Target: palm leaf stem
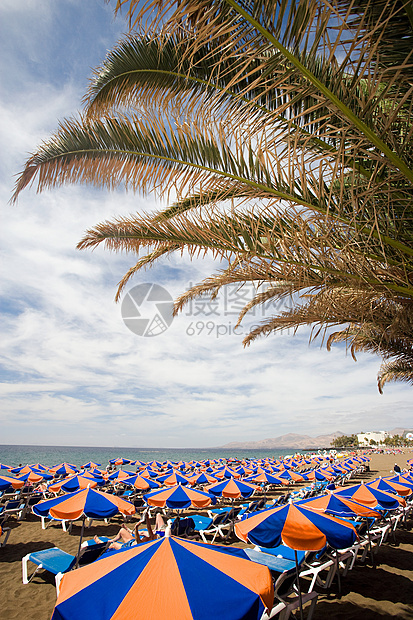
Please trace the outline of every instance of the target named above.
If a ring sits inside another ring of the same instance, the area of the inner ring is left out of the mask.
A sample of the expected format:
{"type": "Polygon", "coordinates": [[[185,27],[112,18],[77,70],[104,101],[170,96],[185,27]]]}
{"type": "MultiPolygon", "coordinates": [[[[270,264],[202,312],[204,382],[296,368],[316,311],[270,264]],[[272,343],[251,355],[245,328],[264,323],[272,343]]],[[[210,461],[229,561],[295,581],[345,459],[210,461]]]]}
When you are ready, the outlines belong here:
{"type": "MultiPolygon", "coordinates": [[[[174,245],[178,244],[183,247],[194,246],[215,252],[222,253],[232,252],[236,253],[242,252],[248,255],[254,255],[261,260],[271,262],[277,262],[330,275],[339,281],[344,278],[361,281],[367,285],[383,288],[413,298],[413,288],[384,282],[378,279],[334,269],[316,264],[284,258],[279,255],[275,260],[274,255],[259,252],[259,248],[255,247],[253,252],[229,247],[228,243],[218,243],[215,236],[212,240],[204,237],[201,241],[198,235],[191,236],[187,231],[185,236],[180,235],[177,229],[161,232],[146,228],[145,234],[140,233],[134,234],[115,231],[104,232],[100,229],[97,235],[92,231],[78,244],[77,249],[84,249],[106,240],[116,239],[120,241],[125,240],[141,240],[160,243],[168,242],[174,245]],[[94,236],[92,241],[92,232],[94,236]]],[[[228,240],[231,240],[228,230],[228,240]]]]}
{"type": "MultiPolygon", "coordinates": [[[[105,89],[111,82],[115,82],[124,77],[142,74],[155,74],[173,77],[198,84],[202,85],[208,88],[212,88],[219,92],[222,92],[231,97],[236,98],[252,107],[255,111],[260,111],[272,116],[271,110],[259,104],[253,102],[246,97],[240,95],[230,90],[206,80],[177,72],[157,69],[133,69],[133,70],[117,74],[116,76],[105,83],[105,89]]],[[[291,120],[287,120],[282,116],[277,113],[273,119],[286,126],[291,127],[306,137],[316,146],[332,155],[338,155],[338,151],[331,145],[317,137],[316,137],[299,125],[291,120]]],[[[344,165],[356,170],[367,179],[371,178],[372,173],[358,163],[350,156],[345,159],[344,165]]]]}
{"type": "Polygon", "coordinates": [[[249,23],[255,28],[277,49],[299,70],[306,79],[320,90],[341,112],[344,116],[360,130],[380,151],[385,154],[392,163],[398,169],[413,183],[413,171],[385,143],[360,119],[329,89],[310,71],[299,61],[299,59],[286,48],[265,28],[246,11],[239,6],[234,0],[224,0],[234,9],[249,23]]]}
{"type": "Polygon", "coordinates": [[[405,10],[411,25],[413,31],[413,5],[412,0],[407,0],[406,5],[405,3],[404,8],[405,10]]]}
{"type": "MultiPolygon", "coordinates": [[[[287,193],[238,175],[199,164],[164,155],[154,154],[147,152],[142,152],[127,150],[105,148],[105,154],[119,154],[159,160],[197,169],[198,170],[208,172],[245,185],[252,188],[274,196],[280,199],[300,205],[308,209],[329,217],[334,220],[354,228],[359,231],[363,230],[365,234],[370,235],[384,243],[413,257],[413,249],[387,236],[383,235],[361,223],[351,221],[346,218],[340,217],[321,207],[305,200],[296,195],[287,193]]],[[[67,151],[64,153],[65,157],[71,156],[91,154],[101,155],[102,151],[98,149],[78,149],[80,150],[67,151]]],[[[25,185],[18,186],[12,200],[13,201],[17,200],[17,195],[25,185]]],[[[49,157],[48,162],[61,158],[61,154],[49,157]]]]}

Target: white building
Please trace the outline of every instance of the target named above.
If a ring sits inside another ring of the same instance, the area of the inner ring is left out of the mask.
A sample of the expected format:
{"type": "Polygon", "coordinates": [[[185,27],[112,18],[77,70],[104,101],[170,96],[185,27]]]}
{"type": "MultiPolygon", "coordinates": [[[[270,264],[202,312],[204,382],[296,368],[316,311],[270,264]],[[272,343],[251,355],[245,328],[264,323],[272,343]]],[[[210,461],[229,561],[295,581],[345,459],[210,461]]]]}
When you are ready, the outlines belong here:
{"type": "Polygon", "coordinates": [[[377,445],[383,442],[387,437],[391,437],[391,434],[385,431],[379,431],[377,432],[370,432],[357,434],[358,442],[360,446],[370,446],[372,439],[377,445]]]}

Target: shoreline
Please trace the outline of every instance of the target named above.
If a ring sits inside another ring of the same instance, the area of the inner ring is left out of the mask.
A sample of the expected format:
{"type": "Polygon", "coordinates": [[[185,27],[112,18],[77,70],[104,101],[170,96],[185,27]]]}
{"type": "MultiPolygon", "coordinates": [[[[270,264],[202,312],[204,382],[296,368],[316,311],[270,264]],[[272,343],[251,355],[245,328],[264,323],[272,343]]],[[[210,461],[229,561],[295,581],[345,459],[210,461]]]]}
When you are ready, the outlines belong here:
{"type": "MultiPolygon", "coordinates": [[[[373,569],[370,565],[356,565],[342,581],[342,595],[339,599],[336,582],[327,592],[315,588],[320,594],[314,615],[315,620],[356,620],[360,619],[367,620],[398,618],[409,620],[413,619],[413,520],[411,519],[405,528],[399,528],[396,532],[396,541],[389,539],[378,551],[376,556],[377,568],[373,569]]],[[[49,573],[39,573],[30,584],[22,585],[21,559],[28,553],[54,546],[74,555],[77,551],[80,531],[80,521],[74,525],[71,534],[63,532],[61,525],[53,525],[45,530],[41,529],[40,519],[29,514],[24,521],[18,522],[11,517],[6,525],[12,528],[7,545],[0,549],[0,578],[2,586],[0,593],[1,620],[16,620],[28,615],[38,620],[49,620],[56,600],[54,579],[49,573]]],[[[413,451],[404,450],[403,454],[371,454],[370,471],[353,479],[352,483],[390,474],[396,461],[403,469],[408,459],[413,458],[413,451]]],[[[95,535],[112,535],[117,532],[122,519],[114,518],[109,525],[95,523],[85,531],[85,538],[91,538],[95,535]]]]}

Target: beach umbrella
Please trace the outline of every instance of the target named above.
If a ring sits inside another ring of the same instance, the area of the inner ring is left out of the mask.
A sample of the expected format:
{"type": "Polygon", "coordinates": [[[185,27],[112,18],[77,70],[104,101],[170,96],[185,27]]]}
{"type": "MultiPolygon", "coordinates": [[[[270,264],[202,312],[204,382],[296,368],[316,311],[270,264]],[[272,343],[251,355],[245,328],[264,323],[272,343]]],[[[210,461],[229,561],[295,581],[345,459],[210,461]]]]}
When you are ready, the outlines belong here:
{"type": "Polygon", "coordinates": [[[107,480],[112,482],[115,481],[120,482],[129,477],[133,476],[135,472],[128,471],[124,470],[118,470],[120,471],[116,471],[111,474],[107,476],[107,480]]]}
{"type": "Polygon", "coordinates": [[[118,513],[128,516],[134,514],[136,510],[134,505],[116,496],[89,488],[72,493],[63,495],[56,498],[46,500],[35,505],[32,509],[33,513],[41,517],[45,517],[50,516],[57,519],[66,520],[76,520],[82,517],[82,527],[80,537],[78,553],[79,555],[83,535],[85,518],[96,519],[102,519],[111,517],[118,513]]]}
{"type": "Polygon", "coordinates": [[[161,462],[154,460],[147,462],[147,467],[152,469],[156,468],[157,469],[161,469],[163,464],[161,462]]]}
{"type": "Polygon", "coordinates": [[[130,459],[126,459],[122,457],[120,457],[113,459],[109,460],[109,463],[118,466],[118,465],[122,466],[122,465],[131,463],[131,461],[130,459]]]}
{"type": "Polygon", "coordinates": [[[284,478],[281,478],[266,472],[262,472],[262,473],[255,475],[250,476],[244,479],[244,482],[253,482],[258,484],[263,483],[267,485],[275,484],[278,485],[289,485],[289,481],[284,478]]]}
{"type": "MultiPolygon", "coordinates": [[[[297,583],[299,590],[300,612],[302,619],[302,604],[301,591],[299,585],[299,572],[297,551],[312,551],[321,550],[327,543],[335,549],[351,547],[358,538],[357,532],[352,524],[332,516],[318,513],[303,505],[290,503],[283,506],[258,512],[246,519],[235,523],[234,530],[237,536],[245,542],[249,541],[257,545],[270,548],[283,544],[294,550],[296,566],[297,583]]],[[[336,561],[338,565],[338,555],[336,561]]]]}
{"type": "Polygon", "coordinates": [[[11,471],[12,469],[12,467],[10,466],[8,466],[2,463],[0,463],[0,470],[3,469],[7,469],[5,470],[11,471]]]}
{"type": "Polygon", "coordinates": [[[6,476],[0,476],[0,491],[6,490],[7,489],[11,487],[15,489],[19,489],[23,487],[25,485],[25,481],[10,477],[6,476]]]}
{"type": "Polygon", "coordinates": [[[40,502],[34,506],[32,510],[34,514],[45,517],[50,516],[63,520],[76,520],[83,516],[91,518],[110,518],[119,512],[125,515],[131,515],[135,513],[135,508],[131,503],[113,495],[89,488],[40,502]]]}
{"type": "Polygon", "coordinates": [[[216,478],[210,475],[205,472],[200,472],[202,473],[196,474],[190,478],[191,482],[192,485],[194,485],[215,484],[217,482],[216,478]]]}
{"type": "Polygon", "coordinates": [[[124,618],[131,620],[215,620],[259,620],[266,609],[271,609],[274,597],[272,579],[268,568],[250,561],[246,553],[241,549],[205,544],[173,537],[166,537],[105,556],[94,563],[65,574],[61,582],[59,594],[51,620],[108,620],[124,618]]]}
{"type": "Polygon", "coordinates": [[[53,492],[57,492],[61,490],[65,492],[73,492],[79,490],[79,489],[94,488],[100,483],[101,485],[104,481],[99,481],[92,476],[76,474],[75,475],[48,486],[48,490],[53,492]]]}
{"type": "Polygon", "coordinates": [[[410,487],[413,491],[413,479],[408,477],[407,475],[394,475],[396,476],[388,477],[384,478],[386,481],[400,484],[401,485],[410,487]]]}
{"type": "Polygon", "coordinates": [[[152,488],[155,489],[160,487],[159,483],[149,478],[145,478],[137,474],[130,477],[126,478],[122,480],[122,484],[128,485],[141,490],[147,490],[152,488]]]}
{"type": "Polygon", "coordinates": [[[178,484],[186,485],[191,484],[191,480],[187,477],[175,471],[174,473],[163,476],[157,478],[157,481],[167,486],[174,486],[178,484]]]}
{"type": "Polygon", "coordinates": [[[393,482],[388,479],[379,478],[375,480],[367,483],[366,486],[376,489],[386,491],[393,494],[397,494],[404,497],[411,495],[412,491],[411,486],[403,485],[399,483],[393,482]]]}
{"type": "Polygon", "coordinates": [[[325,470],[319,469],[317,469],[306,473],[302,473],[303,478],[310,481],[324,481],[326,480],[331,481],[335,476],[336,475],[332,473],[325,470]]]}
{"type": "Polygon", "coordinates": [[[336,549],[350,547],[357,538],[357,533],[353,525],[337,518],[316,512],[302,504],[290,503],[282,506],[257,512],[250,517],[235,524],[235,532],[240,539],[265,547],[274,547],[284,544],[295,550],[321,550],[327,543],[336,549]]]}
{"type": "Polygon", "coordinates": [[[83,469],[94,469],[102,466],[102,464],[89,461],[89,462],[83,465],[82,466],[83,469]]]}
{"type": "Polygon", "coordinates": [[[246,466],[238,466],[240,467],[236,467],[235,470],[236,473],[241,475],[241,477],[247,476],[252,474],[253,473],[253,469],[245,467],[246,466]]]}
{"type": "Polygon", "coordinates": [[[367,506],[365,506],[343,496],[340,496],[330,493],[326,495],[314,498],[301,500],[298,504],[303,504],[315,511],[325,512],[340,518],[350,519],[356,517],[365,517],[369,545],[373,567],[375,567],[375,562],[372,547],[371,547],[369,518],[377,519],[382,517],[381,513],[367,506]]]}
{"type": "Polygon", "coordinates": [[[155,478],[158,476],[158,472],[148,467],[147,467],[143,470],[142,470],[139,472],[141,476],[146,478],[150,477],[151,478],[155,478]]]}
{"type": "Polygon", "coordinates": [[[205,487],[205,490],[216,496],[233,499],[237,499],[241,497],[248,498],[256,491],[260,488],[256,486],[239,480],[231,479],[205,487]]]}
{"type": "MultiPolygon", "coordinates": [[[[46,474],[44,477],[41,473],[39,474],[33,471],[24,474],[17,477],[18,480],[31,484],[35,484],[40,482],[45,479],[46,479],[46,474]]],[[[52,479],[52,476],[48,476],[49,479],[52,479]]]]}
{"type": "Polygon", "coordinates": [[[30,467],[35,470],[39,471],[49,471],[49,468],[40,463],[36,463],[29,466],[30,467]]]}
{"type": "Polygon", "coordinates": [[[11,468],[9,471],[14,474],[17,475],[21,473],[23,474],[28,472],[31,471],[29,464],[24,466],[20,466],[15,468],[11,468]]]}
{"type": "Polygon", "coordinates": [[[301,482],[305,480],[304,476],[303,475],[293,471],[285,469],[285,470],[280,472],[280,473],[275,474],[279,477],[284,478],[288,480],[292,480],[294,482],[301,482]]]}
{"type": "Polygon", "coordinates": [[[215,477],[220,479],[223,478],[231,479],[234,478],[239,478],[241,477],[241,473],[237,473],[234,469],[227,467],[223,467],[225,468],[216,471],[215,476],[215,477]]]}
{"type": "Polygon", "coordinates": [[[393,494],[373,488],[364,484],[358,484],[344,487],[335,490],[334,494],[352,499],[358,503],[380,510],[392,510],[396,509],[401,505],[405,506],[406,504],[404,499],[393,494]]]}
{"type": "Polygon", "coordinates": [[[62,464],[52,467],[49,471],[55,475],[71,475],[77,473],[78,471],[77,466],[66,463],[62,463],[62,464]]]}
{"type": "Polygon", "coordinates": [[[206,492],[182,486],[183,485],[177,485],[177,486],[152,492],[143,496],[144,500],[150,505],[162,508],[166,507],[178,510],[188,508],[192,506],[199,508],[203,508],[216,503],[215,497],[206,492]]]}
{"type": "Polygon", "coordinates": [[[33,472],[40,475],[49,475],[49,479],[52,479],[53,476],[50,476],[46,467],[45,469],[42,465],[40,469],[39,469],[34,465],[26,465],[26,466],[15,468],[10,470],[11,473],[18,475],[21,477],[26,474],[33,472]]]}
{"type": "Polygon", "coordinates": [[[304,505],[317,512],[326,512],[340,518],[354,518],[355,516],[381,518],[382,516],[380,512],[378,512],[371,508],[357,503],[350,499],[329,493],[329,494],[313,498],[304,499],[294,503],[297,505],[304,505]]]}

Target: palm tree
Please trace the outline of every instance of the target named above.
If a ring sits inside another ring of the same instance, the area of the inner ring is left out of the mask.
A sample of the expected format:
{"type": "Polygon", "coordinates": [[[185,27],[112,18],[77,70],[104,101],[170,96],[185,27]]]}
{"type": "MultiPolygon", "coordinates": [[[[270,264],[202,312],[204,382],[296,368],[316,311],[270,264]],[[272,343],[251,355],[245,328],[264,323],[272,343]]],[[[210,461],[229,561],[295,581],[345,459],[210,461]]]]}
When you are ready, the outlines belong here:
{"type": "Polygon", "coordinates": [[[117,296],[134,273],[184,248],[193,257],[208,252],[222,260],[222,268],[176,300],[176,312],[193,297],[208,293],[214,297],[225,284],[253,282],[261,288],[253,300],[242,310],[239,320],[255,305],[289,298],[291,307],[269,318],[244,339],[246,345],[259,336],[288,327],[313,326],[313,337],[328,332],[327,346],[343,340],[354,355],[359,350],[377,352],[385,359],[378,376],[379,390],[390,379],[413,383],[413,146],[413,5],[412,0],[247,0],[168,0],[143,4],[134,0],[118,0],[117,10],[127,7],[132,32],[109,54],[92,79],[86,98],[84,115],[63,122],[57,133],[31,156],[17,182],[15,196],[36,179],[39,190],[69,182],[83,182],[112,188],[121,184],[143,194],[154,189],[169,197],[175,192],[176,202],[163,211],[106,221],[88,231],[78,247],[87,249],[102,243],[110,250],[147,251],[122,279],[117,296]]]}

